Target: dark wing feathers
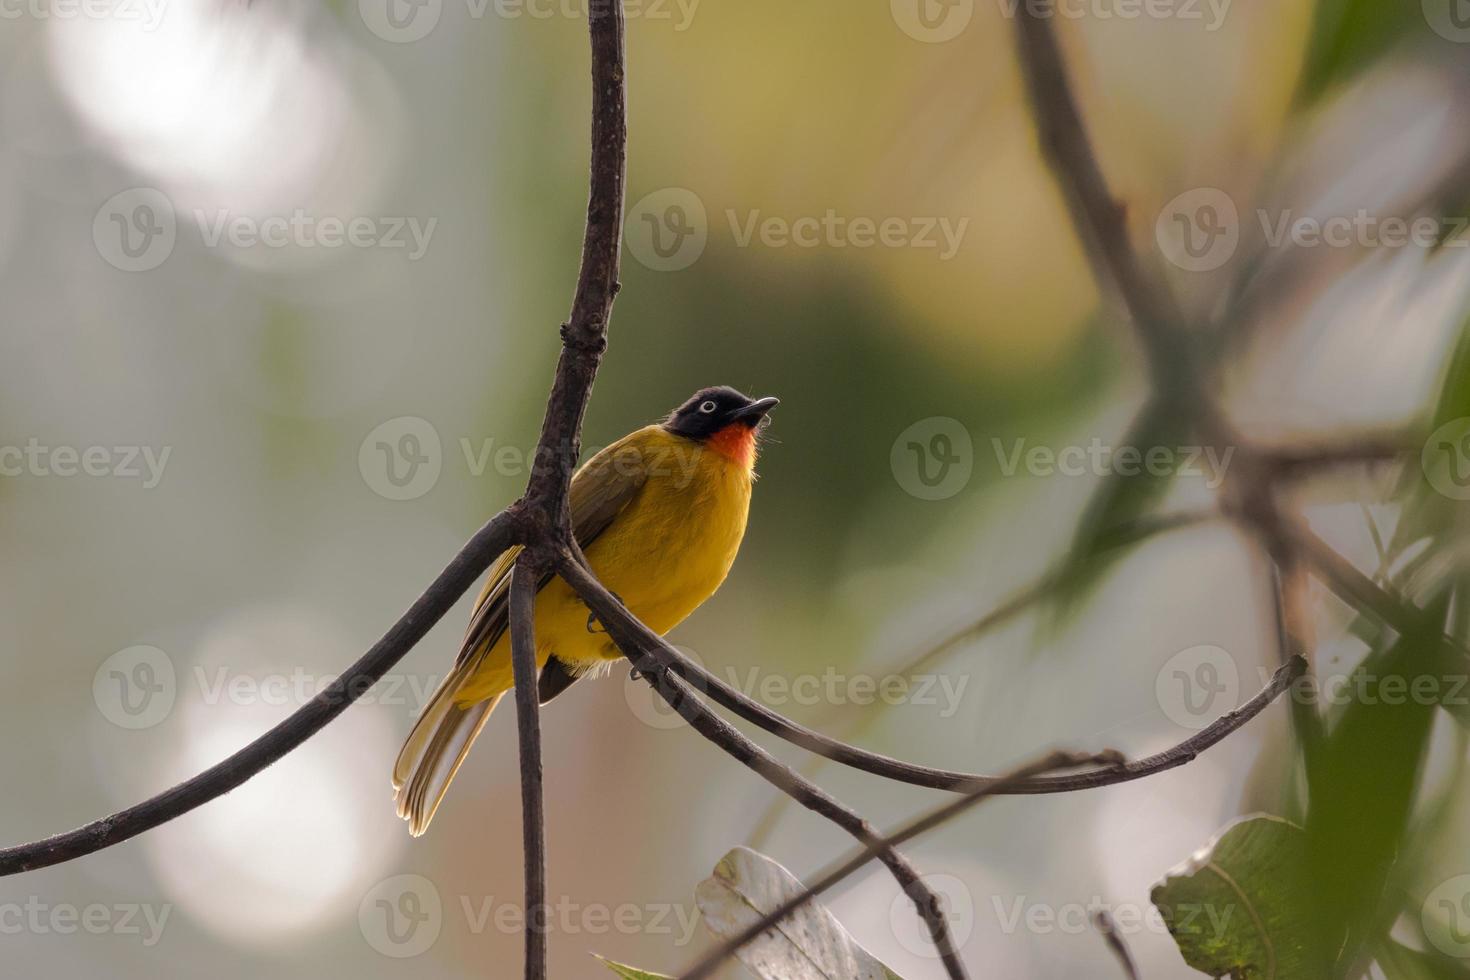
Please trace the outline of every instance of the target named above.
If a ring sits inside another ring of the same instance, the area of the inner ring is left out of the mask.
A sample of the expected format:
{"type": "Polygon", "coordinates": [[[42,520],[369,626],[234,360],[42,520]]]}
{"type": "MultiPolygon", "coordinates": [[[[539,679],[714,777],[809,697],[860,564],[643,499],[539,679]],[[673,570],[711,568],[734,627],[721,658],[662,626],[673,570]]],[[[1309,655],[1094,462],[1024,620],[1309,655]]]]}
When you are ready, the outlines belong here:
{"type": "MultiPolygon", "coordinates": [[[[637,451],[629,452],[629,436],[597,454],[575,473],[570,487],[569,506],[575,539],[582,549],[589,547],[636,496],[646,482],[646,468],[641,465],[637,451]]],[[[505,632],[509,626],[508,595],[511,572],[521,549],[517,547],[507,551],[490,569],[485,586],[478,599],[456,665],[473,656],[482,656],[490,650],[505,632]]],[[[541,696],[542,704],[564,691],[577,677],[553,657],[543,673],[541,696]]],[[[548,573],[538,583],[538,593],[551,579],[548,573]]]]}

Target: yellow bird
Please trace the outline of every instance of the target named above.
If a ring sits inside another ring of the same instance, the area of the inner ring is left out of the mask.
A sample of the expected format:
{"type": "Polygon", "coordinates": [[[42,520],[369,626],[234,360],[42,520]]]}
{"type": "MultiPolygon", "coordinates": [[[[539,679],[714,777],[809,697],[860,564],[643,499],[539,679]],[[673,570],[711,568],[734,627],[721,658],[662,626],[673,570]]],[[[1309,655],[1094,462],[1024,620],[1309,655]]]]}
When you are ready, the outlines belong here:
{"type": "MultiPolygon", "coordinates": [[[[570,485],[570,508],[574,534],[596,576],[642,621],[661,636],[680,623],[715,592],[729,573],[745,531],[761,424],[779,401],[774,396],[754,400],[727,386],[702,389],[660,423],[641,428],[596,454],[577,471],[570,485]]],[[[511,549],[490,568],[454,668],[428,703],[398,756],[392,775],[397,811],[415,837],[425,832],[455,775],[498,701],[513,688],[508,601],[510,575],[520,549],[511,549]]],[[[620,651],[561,577],[548,576],[539,587],[534,618],[540,701],[545,704],[583,675],[622,658],[620,651]]]]}

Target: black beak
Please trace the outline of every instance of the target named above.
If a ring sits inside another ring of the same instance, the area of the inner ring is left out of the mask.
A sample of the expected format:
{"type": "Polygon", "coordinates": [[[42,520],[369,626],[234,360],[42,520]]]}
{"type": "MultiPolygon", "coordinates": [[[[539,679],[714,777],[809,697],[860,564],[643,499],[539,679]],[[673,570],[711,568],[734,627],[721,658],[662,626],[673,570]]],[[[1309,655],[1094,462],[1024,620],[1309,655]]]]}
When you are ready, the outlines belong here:
{"type": "Polygon", "coordinates": [[[779,404],[779,399],[775,397],[765,397],[754,401],[742,408],[737,410],[732,416],[732,420],[743,422],[749,426],[754,427],[773,409],[779,404]]]}

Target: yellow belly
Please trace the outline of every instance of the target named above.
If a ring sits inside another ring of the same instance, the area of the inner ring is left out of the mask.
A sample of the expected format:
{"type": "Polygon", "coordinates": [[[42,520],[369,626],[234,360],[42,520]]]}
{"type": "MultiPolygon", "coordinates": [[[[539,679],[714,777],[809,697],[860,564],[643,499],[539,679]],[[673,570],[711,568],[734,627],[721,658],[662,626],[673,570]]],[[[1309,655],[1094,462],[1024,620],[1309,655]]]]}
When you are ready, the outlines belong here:
{"type": "MultiPolygon", "coordinates": [[[[720,587],[733,563],[746,527],[752,477],[746,468],[713,452],[705,452],[690,472],[650,478],[638,496],[585,551],[590,566],[604,586],[617,595],[638,618],[661,636],[680,623],[720,587]]],[[[589,631],[589,610],[562,579],[556,576],[538,593],[535,610],[535,630],[538,668],[553,654],[570,667],[588,669],[623,656],[596,622],[589,631]]],[[[470,683],[455,698],[463,704],[483,700],[509,689],[513,684],[508,633],[498,640],[470,683]]]]}

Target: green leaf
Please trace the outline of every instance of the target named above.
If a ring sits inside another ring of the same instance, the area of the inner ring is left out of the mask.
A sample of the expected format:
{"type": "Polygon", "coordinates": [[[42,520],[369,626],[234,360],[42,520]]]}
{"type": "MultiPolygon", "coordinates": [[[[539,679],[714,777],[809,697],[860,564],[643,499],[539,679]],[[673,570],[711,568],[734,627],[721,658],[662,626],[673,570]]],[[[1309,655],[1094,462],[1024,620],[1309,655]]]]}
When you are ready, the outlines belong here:
{"type": "Polygon", "coordinates": [[[1332,717],[1329,737],[1308,773],[1307,871],[1316,897],[1310,905],[1318,947],[1333,950],[1341,965],[1353,963],[1363,949],[1371,947],[1391,925],[1394,911],[1386,899],[1386,887],[1405,845],[1405,835],[1419,790],[1421,772],[1439,699],[1452,692],[1448,685],[1459,669],[1447,669],[1440,642],[1448,608],[1448,596],[1442,593],[1424,610],[1414,628],[1365,658],[1344,690],[1351,700],[1332,717]]]}
{"type": "Polygon", "coordinates": [[[1229,975],[1240,980],[1320,980],[1326,973],[1308,947],[1310,892],[1305,886],[1305,850],[1303,829],[1277,817],[1256,814],[1229,825],[1205,849],[1169,873],[1151,892],[1151,901],[1159,909],[1187,964],[1213,977],[1229,975]]]}
{"type": "Polygon", "coordinates": [[[636,969],[632,967],[609,960],[599,955],[593,954],[614,973],[626,980],[674,980],[665,974],[657,974],[636,969]]]}
{"type": "Polygon", "coordinates": [[[1370,65],[1412,29],[1426,27],[1419,0],[1318,0],[1312,25],[1309,49],[1298,84],[1297,100],[1299,104],[1306,104],[1316,100],[1336,84],[1352,77],[1370,65]]]}
{"type": "MultiPolygon", "coordinates": [[[[741,949],[736,956],[753,973],[764,980],[903,980],[856,942],[836,918],[823,906],[812,900],[741,949]]],[[[699,884],[695,894],[706,927],[718,938],[726,939],[743,931],[788,899],[804,891],[802,883],[780,864],[753,850],[737,846],[719,861],[712,876],[699,884]]]]}

